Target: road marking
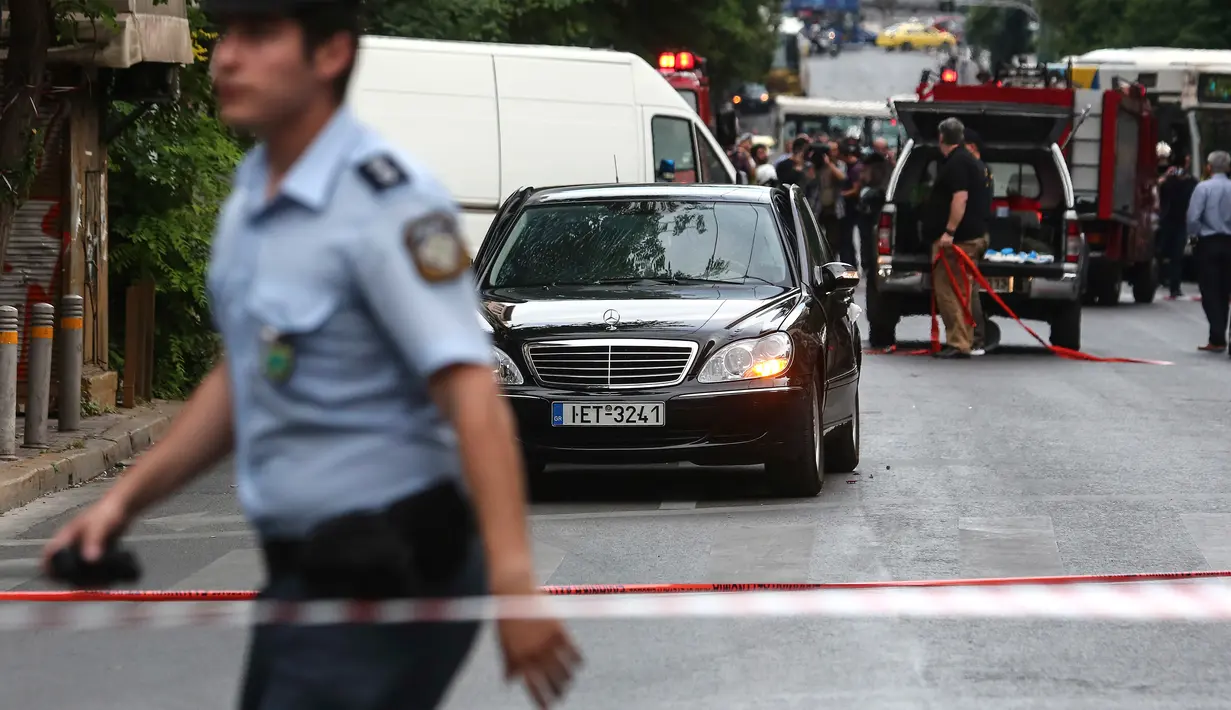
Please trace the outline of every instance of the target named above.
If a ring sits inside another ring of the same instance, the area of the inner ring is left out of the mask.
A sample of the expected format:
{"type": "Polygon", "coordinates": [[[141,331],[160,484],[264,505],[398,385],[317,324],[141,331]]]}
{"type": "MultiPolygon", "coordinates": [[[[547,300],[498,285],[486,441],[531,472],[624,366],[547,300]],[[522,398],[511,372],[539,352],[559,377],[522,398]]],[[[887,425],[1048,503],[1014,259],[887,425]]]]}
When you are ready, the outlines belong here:
{"type": "Polygon", "coordinates": [[[750,582],[756,580],[771,582],[802,582],[807,581],[817,529],[815,525],[790,526],[729,527],[718,530],[711,545],[708,561],[707,580],[718,582],[750,582]]]}
{"type": "Polygon", "coordinates": [[[1043,576],[1061,575],[1066,572],[1058,551],[1051,516],[1033,516],[1028,517],[980,518],[963,518],[959,519],[960,578],[1043,576]]]}
{"type": "Polygon", "coordinates": [[[564,550],[535,538],[532,538],[534,564],[536,577],[542,585],[546,585],[569,553],[564,550]]]}
{"type": "Polygon", "coordinates": [[[823,522],[818,524],[818,542],[813,549],[808,578],[828,582],[889,581],[893,578],[884,563],[883,556],[887,547],[886,542],[878,539],[872,522],[863,515],[846,515],[825,518],[823,522]]]}
{"type": "MultiPolygon", "coordinates": [[[[229,538],[243,538],[256,539],[252,530],[236,530],[198,533],[173,533],[138,535],[129,535],[122,538],[125,543],[175,541],[229,538]]],[[[0,548],[41,547],[51,540],[45,537],[44,539],[30,539],[0,540],[0,548]]]]}
{"type": "Polygon", "coordinates": [[[1220,513],[1191,513],[1180,516],[1191,538],[1211,569],[1225,569],[1231,567],[1231,515],[1220,513]]]}
{"type": "Polygon", "coordinates": [[[37,499],[22,507],[0,514],[0,538],[14,537],[52,518],[93,502],[99,498],[116,483],[111,479],[62,491],[55,494],[37,499]]]}
{"type": "Polygon", "coordinates": [[[22,558],[6,559],[0,560],[0,572],[7,570],[16,570],[20,572],[24,572],[28,571],[37,573],[41,564],[41,558],[32,557],[30,558],[22,558]]]}
{"type": "Polygon", "coordinates": [[[203,589],[207,590],[258,589],[264,586],[264,566],[260,549],[237,549],[228,552],[184,579],[174,586],[174,590],[188,590],[203,589]]]}
{"type": "Polygon", "coordinates": [[[697,508],[697,501],[663,501],[659,507],[659,510],[692,510],[697,508]]]}
{"type": "Polygon", "coordinates": [[[248,524],[245,516],[236,514],[224,515],[212,515],[204,511],[180,514],[146,519],[140,522],[170,529],[177,532],[182,532],[196,528],[227,525],[248,524]]]}

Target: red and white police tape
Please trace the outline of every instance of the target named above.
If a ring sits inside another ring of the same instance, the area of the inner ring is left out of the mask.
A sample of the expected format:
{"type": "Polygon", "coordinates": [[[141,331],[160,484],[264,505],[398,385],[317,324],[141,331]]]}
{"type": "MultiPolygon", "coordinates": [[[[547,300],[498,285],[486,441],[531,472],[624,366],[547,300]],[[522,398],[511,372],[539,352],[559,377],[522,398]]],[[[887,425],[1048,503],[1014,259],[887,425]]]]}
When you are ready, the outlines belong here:
{"type": "Polygon", "coordinates": [[[510,618],[616,619],[714,617],[980,618],[1148,621],[1231,621],[1231,571],[1156,574],[821,584],[602,585],[575,587],[548,587],[541,597],[485,597],[383,602],[345,601],[285,602],[258,600],[251,591],[105,591],[0,593],[0,630],[88,630],[125,628],[236,627],[252,624],[324,625],[350,623],[462,622],[510,618]]]}

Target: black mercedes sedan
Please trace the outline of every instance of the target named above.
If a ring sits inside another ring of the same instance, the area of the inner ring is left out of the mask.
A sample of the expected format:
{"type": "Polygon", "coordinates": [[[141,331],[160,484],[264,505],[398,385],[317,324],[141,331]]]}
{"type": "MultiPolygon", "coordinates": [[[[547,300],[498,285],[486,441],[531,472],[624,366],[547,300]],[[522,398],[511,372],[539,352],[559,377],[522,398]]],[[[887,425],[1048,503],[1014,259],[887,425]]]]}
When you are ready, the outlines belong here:
{"type": "Polygon", "coordinates": [[[860,277],[852,265],[837,262],[797,187],[656,184],[584,186],[519,190],[501,206],[473,263],[482,301],[482,320],[494,339],[497,378],[516,415],[530,473],[550,463],[612,464],[686,462],[702,465],[765,464],[777,490],[792,496],[818,495],[826,472],[850,472],[858,466],[860,447],[859,383],[862,355],[853,291],[860,277]]]}

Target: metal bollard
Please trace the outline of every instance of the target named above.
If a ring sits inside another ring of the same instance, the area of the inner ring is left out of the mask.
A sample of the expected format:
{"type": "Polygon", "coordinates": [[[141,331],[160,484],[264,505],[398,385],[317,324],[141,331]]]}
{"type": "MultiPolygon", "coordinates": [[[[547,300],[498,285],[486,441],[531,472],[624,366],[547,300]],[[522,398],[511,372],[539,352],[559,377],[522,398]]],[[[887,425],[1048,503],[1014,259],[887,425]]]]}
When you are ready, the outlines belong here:
{"type": "Polygon", "coordinates": [[[0,460],[11,461],[16,459],[16,420],[17,398],[17,376],[20,353],[18,334],[18,310],[11,306],[0,306],[0,460]]]}
{"type": "Polygon", "coordinates": [[[51,304],[37,303],[31,307],[30,320],[30,339],[28,348],[25,429],[23,448],[47,448],[48,420],[55,310],[51,304]]]}
{"type": "Polygon", "coordinates": [[[81,389],[83,361],[83,298],[79,295],[69,295],[63,296],[61,308],[60,355],[59,363],[60,371],[57,403],[59,415],[58,431],[74,431],[80,428],[82,394],[81,389]]]}

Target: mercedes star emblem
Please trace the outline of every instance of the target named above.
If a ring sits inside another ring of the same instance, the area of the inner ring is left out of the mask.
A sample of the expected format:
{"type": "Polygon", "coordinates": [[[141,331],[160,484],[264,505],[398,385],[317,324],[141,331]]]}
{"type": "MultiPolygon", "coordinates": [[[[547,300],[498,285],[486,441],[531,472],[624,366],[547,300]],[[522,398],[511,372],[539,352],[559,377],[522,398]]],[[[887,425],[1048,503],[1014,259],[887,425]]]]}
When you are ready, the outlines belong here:
{"type": "Polygon", "coordinates": [[[620,321],[620,316],[618,312],[613,309],[609,309],[604,312],[603,317],[604,322],[608,325],[608,330],[615,330],[620,321]]]}

